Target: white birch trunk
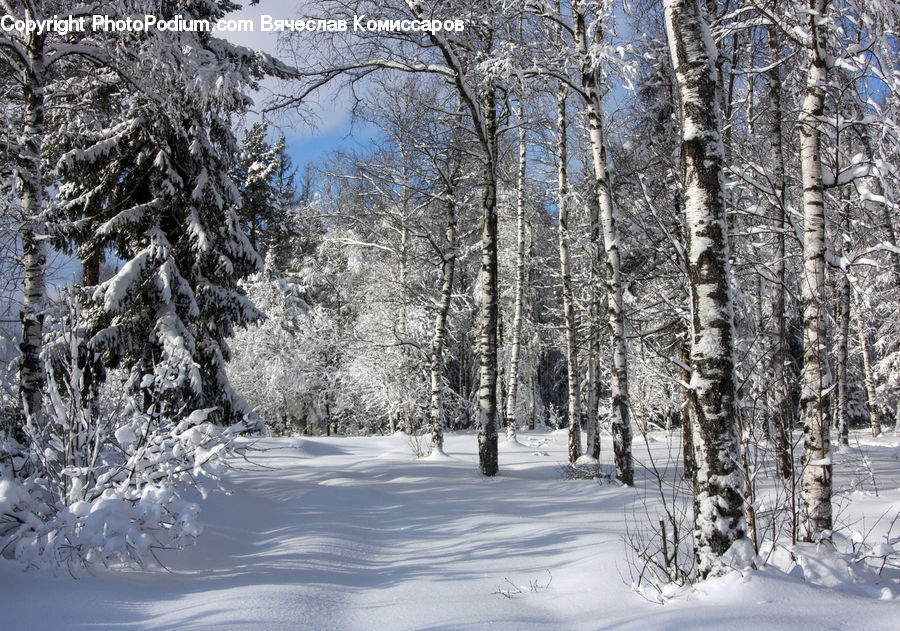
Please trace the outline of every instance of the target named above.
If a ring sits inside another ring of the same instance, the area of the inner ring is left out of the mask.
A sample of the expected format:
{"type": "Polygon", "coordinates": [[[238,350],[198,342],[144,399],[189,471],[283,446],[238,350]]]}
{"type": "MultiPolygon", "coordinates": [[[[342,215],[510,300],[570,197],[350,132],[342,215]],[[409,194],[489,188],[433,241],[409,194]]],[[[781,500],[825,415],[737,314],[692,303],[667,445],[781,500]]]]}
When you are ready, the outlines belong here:
{"type": "Polygon", "coordinates": [[[768,30],[768,41],[770,60],[773,66],[767,73],[770,114],[770,123],[768,131],[772,164],[772,182],[777,189],[771,207],[776,232],[774,270],[775,281],[772,298],[772,330],[774,351],[771,364],[772,374],[772,386],[769,390],[770,408],[774,435],[777,470],[782,479],[789,479],[793,474],[793,457],[791,446],[790,432],[793,425],[793,417],[786,372],[788,357],[786,313],[786,231],[788,227],[786,219],[786,196],[784,170],[785,161],[782,137],[782,122],[783,118],[780,68],[774,63],[779,57],[779,45],[776,27],[770,26],[768,30]]]}
{"type": "Polygon", "coordinates": [[[566,342],[568,394],[568,453],[569,461],[574,463],[582,454],[579,400],[579,383],[577,366],[576,324],[571,282],[568,225],[568,201],[566,91],[561,84],[557,94],[557,167],[558,244],[559,250],[566,342]]]}
{"type": "Polygon", "coordinates": [[[482,109],[485,119],[487,163],[485,167],[486,178],[482,202],[481,269],[481,281],[479,349],[479,432],[478,437],[480,469],[485,476],[494,476],[499,472],[498,451],[497,359],[499,308],[498,269],[498,221],[496,203],[496,180],[495,165],[497,129],[495,97],[492,92],[484,98],[482,109]]]}
{"type": "Polygon", "coordinates": [[[599,407],[601,391],[599,358],[600,352],[600,333],[597,327],[600,316],[598,281],[592,273],[592,281],[591,295],[592,301],[590,312],[591,321],[588,360],[588,411],[586,419],[586,440],[585,453],[596,459],[600,457],[600,442],[599,407]]]}
{"type": "Polygon", "coordinates": [[[830,427],[827,416],[827,392],[830,386],[830,379],[825,363],[826,338],[824,297],[825,291],[825,217],[819,124],[824,108],[824,92],[826,77],[824,44],[817,21],[824,13],[826,0],[810,0],[808,27],[812,39],[807,72],[806,92],[800,115],[801,159],[804,228],[803,249],[804,272],[802,282],[804,367],[801,400],[801,412],[804,425],[804,453],[802,458],[801,493],[805,538],[810,541],[830,538],[832,523],[832,467],[830,457],[830,427]]]}
{"type": "Polygon", "coordinates": [[[440,402],[441,386],[440,374],[442,355],[446,333],[446,325],[451,301],[455,261],[456,226],[455,209],[452,202],[448,202],[446,212],[446,251],[442,264],[442,280],[441,299],[438,312],[436,316],[430,356],[431,397],[430,410],[431,434],[431,454],[443,453],[443,425],[440,402]]]}
{"type": "Polygon", "coordinates": [[[397,350],[398,360],[396,370],[398,401],[396,420],[396,430],[401,430],[412,435],[415,430],[413,426],[414,420],[410,404],[413,397],[410,391],[407,373],[410,365],[409,350],[406,344],[408,333],[407,301],[409,245],[409,229],[407,223],[409,218],[410,184],[410,150],[407,145],[410,141],[403,122],[398,120],[397,144],[401,159],[400,172],[401,183],[400,190],[400,217],[401,221],[398,259],[399,271],[398,304],[395,334],[400,344],[397,350]]]}
{"type": "Polygon", "coordinates": [[[835,428],[838,433],[840,444],[849,445],[847,368],[850,316],[850,286],[845,274],[841,274],[839,281],[837,305],[837,334],[835,354],[837,389],[837,399],[835,407],[835,428]]]}
{"type": "Polygon", "coordinates": [[[858,296],[854,296],[854,303],[857,321],[858,337],[862,359],[864,383],[866,394],[867,406],[870,418],[870,424],[873,437],[878,437],[882,432],[880,415],[877,401],[871,356],[871,352],[860,302],[858,296]]]}
{"type": "Polygon", "coordinates": [[[577,3],[574,13],[574,32],[575,42],[582,59],[582,87],[586,101],[590,140],[605,255],[605,283],[607,295],[607,319],[612,351],[611,380],[611,394],[612,428],[617,479],[626,484],[633,484],[633,467],[631,450],[632,436],[629,405],[627,358],[627,343],[624,318],[624,306],[618,236],[609,178],[606,165],[606,152],[602,126],[602,112],[596,75],[589,58],[586,26],[582,3],[577,3]]]}
{"type": "MultiPolygon", "coordinates": [[[[37,418],[41,411],[44,374],[40,357],[42,344],[43,312],[46,296],[45,274],[46,246],[43,237],[47,230],[42,216],[43,208],[42,155],[44,131],[44,36],[32,31],[25,38],[26,66],[23,73],[24,125],[21,142],[22,150],[19,158],[18,187],[21,198],[22,216],[21,233],[24,269],[24,291],[21,315],[22,326],[21,355],[19,374],[19,394],[23,415],[37,418]]],[[[25,18],[32,20],[44,16],[33,14],[29,7],[34,7],[39,13],[41,2],[36,2],[31,5],[26,4],[25,18]]]]}
{"type": "MultiPolygon", "coordinates": [[[[590,303],[588,311],[588,343],[587,378],[588,410],[585,423],[586,443],[585,452],[595,458],[600,458],[600,439],[599,432],[600,426],[599,407],[601,396],[600,355],[600,339],[603,317],[601,299],[606,287],[601,278],[601,267],[606,259],[601,254],[601,242],[600,215],[598,199],[590,199],[590,236],[589,245],[590,267],[590,303]]],[[[590,130],[588,130],[588,143],[590,144],[590,130]]]]}
{"type": "Polygon", "coordinates": [[[511,352],[508,382],[508,395],[505,421],[507,439],[513,441],[516,437],[516,413],[519,379],[519,366],[521,343],[521,334],[524,304],[525,278],[525,198],[527,155],[527,141],[524,123],[524,107],[520,96],[518,111],[519,127],[519,159],[517,179],[517,205],[516,209],[517,235],[516,280],[514,314],[512,326],[511,352]]]}
{"type": "Polygon", "coordinates": [[[723,149],[717,95],[716,52],[706,19],[698,0],[664,0],[666,28],[678,88],[682,137],[682,169],[687,237],[687,263],[691,302],[692,329],[690,399],[691,435],[695,467],[694,479],[695,515],[694,541],[699,573],[703,577],[723,571],[721,556],[734,544],[745,541],[746,526],[742,492],[743,482],[736,414],[733,351],[733,312],[729,278],[728,244],[723,187],[723,149]]]}
{"type": "MultiPolygon", "coordinates": [[[[588,342],[587,365],[587,413],[585,417],[585,428],[586,440],[585,453],[599,460],[600,452],[600,403],[602,391],[600,364],[600,338],[603,325],[602,299],[606,288],[602,278],[601,268],[604,264],[604,258],[601,254],[601,234],[598,199],[594,198],[587,200],[590,209],[589,218],[589,247],[590,269],[589,281],[590,303],[588,309],[588,342]]],[[[590,146],[590,133],[588,129],[588,140],[590,146]]],[[[589,168],[594,169],[592,164],[589,168]]]]}

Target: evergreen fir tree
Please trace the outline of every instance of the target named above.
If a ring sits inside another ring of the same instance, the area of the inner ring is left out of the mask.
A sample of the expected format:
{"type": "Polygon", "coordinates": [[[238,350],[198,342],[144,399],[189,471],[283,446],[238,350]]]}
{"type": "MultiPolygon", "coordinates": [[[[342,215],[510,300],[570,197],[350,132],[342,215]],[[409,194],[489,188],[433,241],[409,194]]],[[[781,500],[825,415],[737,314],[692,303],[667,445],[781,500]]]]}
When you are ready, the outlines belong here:
{"type": "MultiPolygon", "coordinates": [[[[82,256],[109,248],[126,263],[116,275],[89,293],[85,312],[94,334],[90,342],[103,353],[106,364],[128,368],[133,388],[168,393],[159,406],[181,409],[217,408],[212,418],[221,423],[245,415],[249,409],[230,387],[223,366],[231,354],[226,341],[235,327],[262,317],[238,285],[239,279],[261,268],[261,260],[245,235],[235,209],[241,205],[241,193],[230,178],[237,149],[231,118],[251,104],[246,92],[267,69],[265,58],[198,32],[157,32],[140,39],[141,89],[126,84],[117,101],[117,124],[83,131],[83,145],[64,154],[60,161],[60,208],[69,219],[82,256]]],[[[204,3],[190,7],[193,18],[219,19],[230,8],[230,3],[204,3]]]]}
{"type": "Polygon", "coordinates": [[[284,150],[284,138],[273,146],[266,141],[267,125],[255,122],[245,133],[242,140],[242,147],[234,168],[233,177],[240,191],[241,204],[237,212],[243,227],[254,249],[264,257],[271,244],[273,234],[277,231],[279,222],[276,195],[275,179],[279,168],[280,156],[284,150]]]}

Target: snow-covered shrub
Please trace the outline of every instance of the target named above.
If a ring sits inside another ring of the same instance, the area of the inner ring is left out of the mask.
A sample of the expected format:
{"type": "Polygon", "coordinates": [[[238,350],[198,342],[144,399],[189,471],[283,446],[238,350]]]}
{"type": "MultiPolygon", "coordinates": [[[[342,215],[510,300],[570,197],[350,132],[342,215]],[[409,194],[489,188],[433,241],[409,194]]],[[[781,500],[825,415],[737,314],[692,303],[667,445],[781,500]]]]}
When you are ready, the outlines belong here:
{"type": "Polygon", "coordinates": [[[408,437],[408,445],[413,456],[417,459],[421,459],[427,457],[431,452],[431,436],[427,429],[416,432],[410,433],[408,437]]]}
{"type": "Polygon", "coordinates": [[[335,324],[328,312],[319,305],[311,306],[306,302],[304,286],[290,280],[276,276],[271,258],[266,261],[266,272],[253,275],[243,283],[248,295],[265,315],[265,319],[237,330],[231,344],[232,358],[227,365],[227,373],[232,386],[265,421],[270,431],[276,434],[311,433],[325,433],[324,425],[339,407],[335,401],[341,374],[335,360],[339,350],[335,340],[335,324]]]}
{"type": "Polygon", "coordinates": [[[681,586],[697,579],[693,533],[693,494],[689,480],[683,476],[681,445],[677,434],[667,434],[667,455],[663,461],[653,459],[648,434],[642,433],[648,461],[642,499],[626,509],[624,541],[628,573],[633,589],[656,602],[669,585],[681,586]]]}
{"type": "Polygon", "coordinates": [[[615,477],[615,471],[610,469],[607,465],[601,465],[598,460],[590,455],[586,454],[581,456],[573,463],[567,462],[559,465],[559,474],[562,479],[567,480],[595,480],[605,483],[611,482],[615,477]]]}
{"type": "Polygon", "coordinates": [[[0,548],[5,556],[12,556],[31,566],[65,566],[74,571],[92,562],[135,561],[143,566],[155,549],[181,547],[199,533],[197,505],[189,499],[188,488],[200,486],[202,478],[216,479],[226,465],[225,459],[239,433],[246,429],[243,422],[224,429],[206,420],[212,409],[175,409],[166,394],[178,381],[174,366],[159,365],[137,383],[124,383],[117,401],[101,400],[92,370],[95,362],[77,326],[77,310],[71,303],[68,314],[48,327],[54,337],[45,344],[43,355],[47,385],[43,414],[26,420],[24,446],[8,438],[0,450],[0,548]]]}

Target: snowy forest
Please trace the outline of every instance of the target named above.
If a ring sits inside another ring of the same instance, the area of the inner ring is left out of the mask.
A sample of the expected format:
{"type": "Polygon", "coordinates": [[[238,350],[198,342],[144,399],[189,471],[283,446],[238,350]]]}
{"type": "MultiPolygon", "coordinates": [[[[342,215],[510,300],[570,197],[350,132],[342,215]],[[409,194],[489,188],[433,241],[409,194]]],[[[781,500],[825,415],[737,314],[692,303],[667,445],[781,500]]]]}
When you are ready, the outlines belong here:
{"type": "MultiPolygon", "coordinates": [[[[99,620],[83,601],[94,587],[112,601],[141,602],[147,615],[105,612],[105,622],[151,628],[373,628],[363,612],[339,620],[315,599],[383,594],[381,628],[602,628],[599,611],[615,629],[751,623],[756,602],[773,602],[773,627],[896,628],[900,585],[900,5],[890,0],[335,0],[266,3],[220,0],[0,0],[0,267],[0,290],[0,614],[18,628],[61,628],[65,616],[91,624],[99,620]],[[297,157],[297,129],[315,130],[330,109],[347,110],[347,141],[313,161],[297,157]],[[246,9],[268,11],[279,20],[276,54],[239,45],[215,25],[238,27],[246,9]],[[303,584],[302,605],[259,605],[290,598],[276,590],[252,592],[245,609],[205,609],[210,592],[269,585],[303,584]],[[437,577],[407,565],[429,555],[462,590],[455,606],[437,577]],[[200,613],[181,619],[170,608],[187,592],[200,613]],[[617,593],[617,605],[597,603],[598,593],[617,593]],[[53,591],[63,595],[36,627],[53,591]],[[419,602],[397,605],[404,590],[419,602]]],[[[376,605],[341,599],[342,612],[376,605]]]]}

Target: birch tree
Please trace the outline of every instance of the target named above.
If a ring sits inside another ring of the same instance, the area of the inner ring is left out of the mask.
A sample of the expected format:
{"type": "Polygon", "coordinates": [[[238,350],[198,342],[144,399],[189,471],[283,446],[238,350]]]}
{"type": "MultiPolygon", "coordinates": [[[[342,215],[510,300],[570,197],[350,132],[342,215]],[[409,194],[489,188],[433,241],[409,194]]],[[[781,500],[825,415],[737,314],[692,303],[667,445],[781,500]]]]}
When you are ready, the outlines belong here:
{"type": "Polygon", "coordinates": [[[451,197],[445,200],[446,216],[445,249],[442,253],[440,301],[435,319],[434,330],[429,360],[431,389],[430,410],[431,434],[431,453],[441,453],[443,449],[443,425],[440,400],[441,394],[441,363],[452,294],[455,260],[456,262],[456,228],[455,205],[451,197]]]}
{"type": "Polygon", "coordinates": [[[560,84],[557,89],[557,121],[556,132],[557,190],[556,199],[558,215],[558,236],[563,315],[565,329],[568,395],[568,453],[569,461],[574,463],[581,454],[581,435],[578,364],[576,335],[577,329],[572,288],[569,226],[569,189],[567,145],[567,124],[566,109],[567,91],[564,85],[560,84]]]}
{"type": "Polygon", "coordinates": [[[701,577],[722,571],[722,555],[745,537],[746,527],[743,507],[740,444],[737,430],[733,356],[734,348],[733,311],[729,278],[728,243],[723,190],[723,150],[717,89],[716,50],[699,0],[665,0],[665,19],[671,59],[676,75],[681,126],[685,218],[687,233],[686,253],[691,306],[690,392],[689,402],[691,442],[694,452],[695,552],[701,577]]]}
{"type": "Polygon", "coordinates": [[[820,120],[824,113],[827,75],[827,54],[823,21],[826,17],[827,0],[809,0],[806,26],[809,38],[807,48],[806,91],[800,115],[803,230],[803,274],[802,287],[804,359],[801,413],[804,426],[804,450],[802,459],[801,490],[806,536],[810,541],[829,536],[832,525],[831,495],[832,491],[832,474],[827,397],[830,381],[826,363],[825,294],[825,203],[820,134],[820,120]]]}
{"type": "MultiPolygon", "coordinates": [[[[15,169],[17,190],[21,205],[21,216],[19,230],[22,247],[24,275],[24,291],[21,315],[22,331],[18,389],[23,415],[37,417],[40,412],[44,377],[40,358],[43,324],[43,311],[46,294],[44,270],[47,258],[44,187],[48,183],[44,173],[42,161],[45,132],[45,91],[50,83],[53,66],[69,50],[53,41],[48,42],[46,33],[30,32],[0,36],[0,47],[4,60],[21,73],[22,107],[22,126],[17,145],[18,163],[15,169]]],[[[33,22],[47,17],[56,7],[46,7],[43,0],[31,2],[3,2],[5,14],[33,22]]]]}
{"type": "MultiPolygon", "coordinates": [[[[628,356],[618,231],[607,164],[606,145],[604,138],[598,67],[594,65],[589,49],[586,8],[587,2],[573,3],[573,36],[580,58],[580,67],[582,95],[586,104],[590,142],[605,257],[605,282],[607,298],[607,319],[612,352],[611,371],[611,418],[617,479],[626,484],[633,484],[633,467],[631,453],[632,436],[628,389],[628,356]]],[[[593,26],[595,33],[603,29],[598,19],[593,26]]]]}
{"type": "MultiPolygon", "coordinates": [[[[607,87],[602,84],[601,73],[594,40],[602,40],[603,26],[600,16],[591,14],[592,4],[583,0],[576,0],[571,3],[569,16],[565,16],[559,2],[555,6],[545,1],[536,0],[528,5],[530,10],[549,19],[554,24],[560,44],[564,45],[560,36],[563,30],[570,39],[577,68],[577,80],[569,79],[566,68],[548,69],[551,74],[557,73],[584,101],[588,121],[588,134],[595,185],[594,193],[599,211],[599,228],[604,250],[604,283],[607,301],[606,320],[612,354],[610,364],[611,384],[611,421],[617,478],[625,484],[633,484],[633,467],[631,453],[632,436],[628,390],[628,357],[621,269],[621,257],[616,215],[607,165],[607,149],[603,129],[602,91],[607,87]]],[[[568,56],[563,56],[564,64],[569,64],[568,56]]],[[[592,236],[598,228],[591,226],[592,236]]],[[[599,257],[599,251],[591,254],[599,257]]]]}
{"type": "MultiPolygon", "coordinates": [[[[474,8],[482,12],[472,23],[482,23],[485,27],[474,29],[477,34],[475,39],[467,43],[452,40],[439,31],[430,31],[429,36],[432,45],[440,51],[448,70],[447,75],[455,86],[461,100],[469,114],[481,150],[483,163],[483,190],[481,206],[481,271],[480,322],[478,339],[479,361],[478,430],[479,463],[482,474],[492,476],[499,472],[498,451],[498,409],[497,390],[498,376],[497,359],[499,314],[497,197],[498,141],[499,134],[496,87],[492,80],[477,82],[470,71],[472,59],[466,59],[473,54],[488,56],[493,45],[493,34],[495,22],[501,15],[500,9],[488,3],[474,8]]],[[[410,11],[418,19],[430,18],[434,14],[416,0],[405,0],[410,11]]]]}
{"type": "Polygon", "coordinates": [[[527,140],[524,101],[525,87],[521,86],[517,111],[518,125],[518,164],[516,186],[516,256],[515,303],[513,320],[506,414],[505,419],[507,440],[516,440],[516,412],[519,384],[519,365],[521,350],[522,323],[523,319],[526,272],[525,258],[526,242],[525,228],[527,151],[527,140]]]}
{"type": "Polygon", "coordinates": [[[455,269],[457,260],[457,204],[461,197],[460,182],[463,176],[464,163],[459,159],[461,154],[459,143],[459,107],[447,125],[448,121],[439,120],[429,128],[429,136],[443,140],[435,147],[424,147],[423,152],[427,154],[437,189],[434,203],[443,208],[445,226],[443,247],[434,245],[435,252],[440,259],[440,294],[434,319],[434,325],[429,358],[431,393],[429,414],[431,427],[431,453],[442,453],[444,424],[441,397],[443,388],[442,365],[454,284],[455,269]]]}
{"type": "Polygon", "coordinates": [[[773,194],[768,197],[775,231],[774,278],[772,289],[772,334],[774,338],[774,351],[771,363],[772,370],[771,405],[778,471],[783,479],[793,476],[793,458],[791,447],[790,429],[793,425],[793,412],[787,379],[788,361],[786,310],[787,280],[786,272],[787,208],[787,184],[785,176],[785,160],[783,139],[782,74],[779,63],[780,48],[777,28],[771,24],[767,26],[767,39],[770,67],[766,74],[769,102],[769,125],[767,129],[772,168],[773,194]]]}

